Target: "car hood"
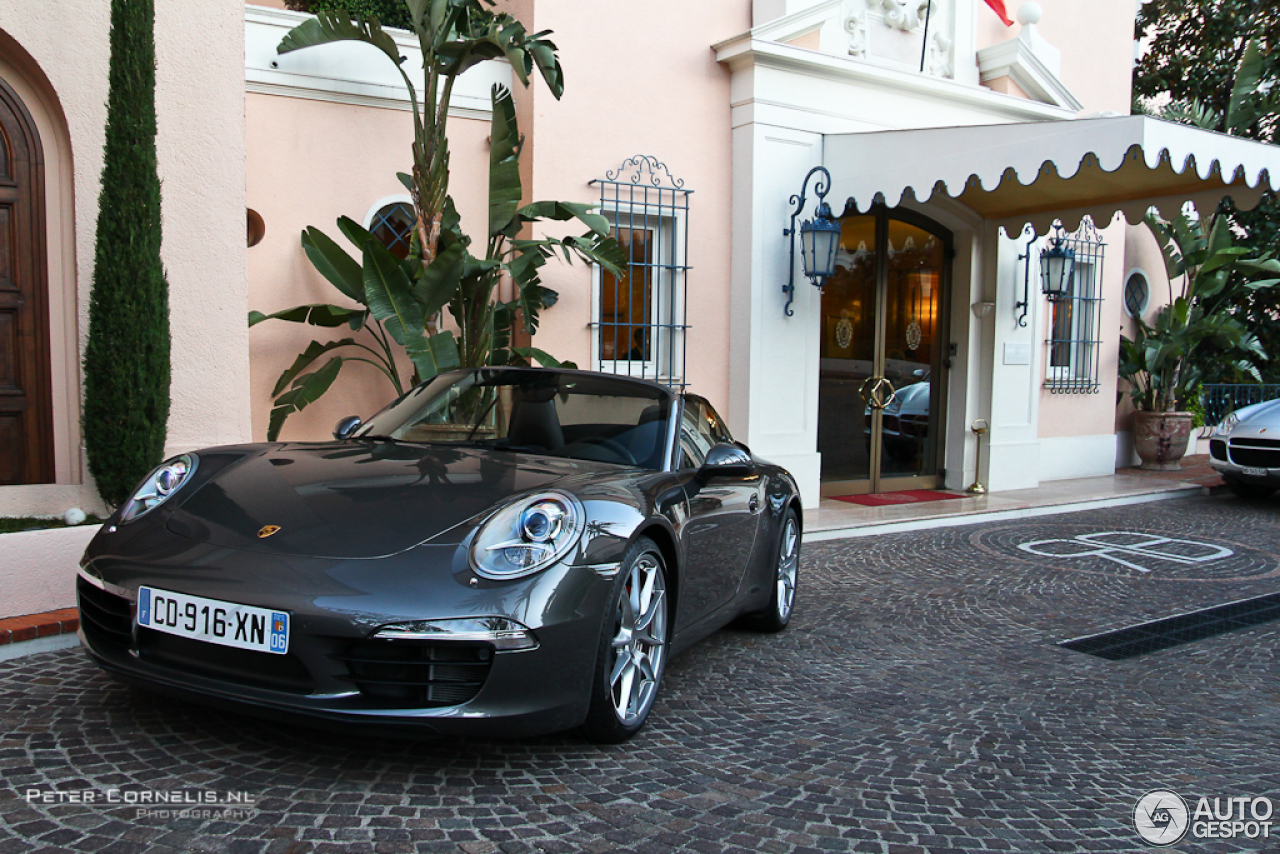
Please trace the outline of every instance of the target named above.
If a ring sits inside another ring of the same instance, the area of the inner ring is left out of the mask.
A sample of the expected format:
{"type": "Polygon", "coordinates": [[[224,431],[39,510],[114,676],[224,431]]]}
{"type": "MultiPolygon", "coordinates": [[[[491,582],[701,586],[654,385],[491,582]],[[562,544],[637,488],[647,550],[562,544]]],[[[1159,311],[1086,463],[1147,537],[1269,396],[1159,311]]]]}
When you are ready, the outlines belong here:
{"type": "Polygon", "coordinates": [[[557,484],[567,489],[576,481],[593,479],[618,467],[595,463],[477,449],[364,441],[265,446],[217,472],[183,500],[166,522],[171,533],[219,546],[285,555],[339,558],[371,558],[397,553],[434,538],[441,544],[459,543],[469,532],[468,521],[519,494],[557,484]],[[267,526],[279,528],[265,537],[267,526]]]}
{"type": "Polygon", "coordinates": [[[1273,400],[1242,407],[1235,411],[1240,425],[1246,425],[1250,427],[1280,427],[1280,400],[1273,400]]]}

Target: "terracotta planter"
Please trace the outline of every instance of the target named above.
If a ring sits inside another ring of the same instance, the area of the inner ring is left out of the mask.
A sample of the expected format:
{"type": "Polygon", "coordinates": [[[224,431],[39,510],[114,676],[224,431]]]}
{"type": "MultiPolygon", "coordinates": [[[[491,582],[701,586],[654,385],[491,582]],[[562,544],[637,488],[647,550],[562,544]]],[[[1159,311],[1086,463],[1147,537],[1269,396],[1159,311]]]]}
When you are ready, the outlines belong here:
{"type": "Polygon", "coordinates": [[[1134,433],[1136,450],[1142,462],[1140,468],[1146,470],[1180,470],[1180,459],[1185,455],[1194,417],[1191,412],[1160,412],[1138,411],[1134,413],[1134,433]]]}

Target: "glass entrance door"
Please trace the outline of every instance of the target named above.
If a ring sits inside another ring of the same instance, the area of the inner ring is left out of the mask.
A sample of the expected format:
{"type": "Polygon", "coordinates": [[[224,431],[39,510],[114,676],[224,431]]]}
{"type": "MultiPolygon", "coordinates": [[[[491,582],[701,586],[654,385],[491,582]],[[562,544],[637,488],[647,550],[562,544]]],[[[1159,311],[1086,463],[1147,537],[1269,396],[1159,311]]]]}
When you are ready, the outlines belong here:
{"type": "Polygon", "coordinates": [[[940,486],[941,430],[947,338],[944,326],[944,300],[949,278],[950,235],[924,217],[880,208],[871,214],[843,217],[841,246],[836,271],[822,291],[818,451],[822,454],[822,495],[829,496],[940,486]]]}

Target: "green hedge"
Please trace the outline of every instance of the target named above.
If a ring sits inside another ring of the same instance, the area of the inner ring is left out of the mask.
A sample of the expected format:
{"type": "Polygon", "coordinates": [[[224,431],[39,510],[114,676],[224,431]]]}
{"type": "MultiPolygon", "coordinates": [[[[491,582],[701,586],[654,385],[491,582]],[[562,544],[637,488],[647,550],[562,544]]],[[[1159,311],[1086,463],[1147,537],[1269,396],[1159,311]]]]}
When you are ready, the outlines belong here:
{"type": "Polygon", "coordinates": [[[161,198],[156,156],[154,0],[112,0],[107,126],[96,238],[95,262],[89,310],[89,330],[84,359],[84,435],[90,470],[105,501],[118,507],[163,456],[170,401],[170,348],[168,286],[161,261],[161,198]]]}
{"type": "Polygon", "coordinates": [[[405,0],[286,0],[287,9],[312,13],[323,11],[341,10],[357,16],[375,17],[385,26],[407,29],[411,29],[405,0]]]}

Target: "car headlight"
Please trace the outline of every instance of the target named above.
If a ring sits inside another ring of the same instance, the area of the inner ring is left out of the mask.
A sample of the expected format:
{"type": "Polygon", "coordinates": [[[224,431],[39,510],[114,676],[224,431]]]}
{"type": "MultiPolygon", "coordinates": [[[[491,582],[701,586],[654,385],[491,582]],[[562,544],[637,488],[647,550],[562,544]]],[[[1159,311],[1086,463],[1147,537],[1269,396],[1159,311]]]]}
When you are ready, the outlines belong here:
{"type": "Polygon", "coordinates": [[[184,454],[168,460],[151,472],[121,509],[120,522],[126,523],[140,517],[166,501],[186,483],[190,480],[198,465],[198,457],[194,454],[184,454]]]}
{"type": "Polygon", "coordinates": [[[1215,430],[1215,435],[1228,436],[1239,422],[1239,417],[1233,412],[1225,416],[1215,430]]]}
{"type": "Polygon", "coordinates": [[[502,508],[482,526],[474,538],[470,551],[470,564],[479,576],[496,580],[505,580],[523,577],[538,572],[564,557],[577,544],[585,525],[585,510],[580,501],[566,492],[549,491],[524,498],[502,508]]]}

